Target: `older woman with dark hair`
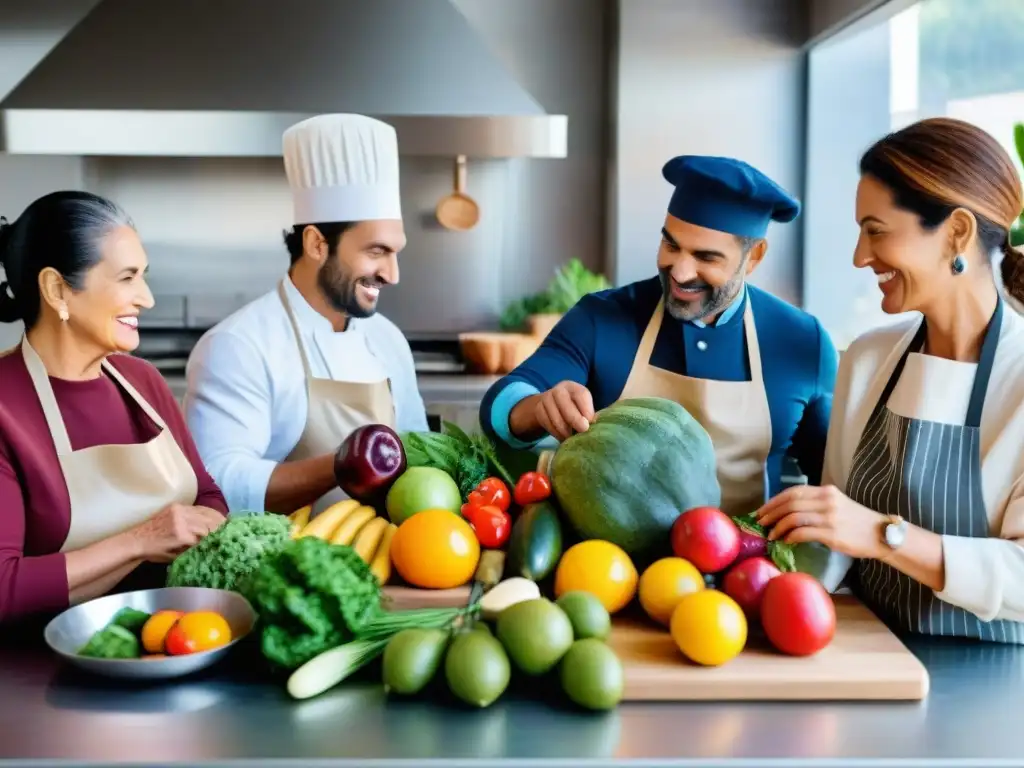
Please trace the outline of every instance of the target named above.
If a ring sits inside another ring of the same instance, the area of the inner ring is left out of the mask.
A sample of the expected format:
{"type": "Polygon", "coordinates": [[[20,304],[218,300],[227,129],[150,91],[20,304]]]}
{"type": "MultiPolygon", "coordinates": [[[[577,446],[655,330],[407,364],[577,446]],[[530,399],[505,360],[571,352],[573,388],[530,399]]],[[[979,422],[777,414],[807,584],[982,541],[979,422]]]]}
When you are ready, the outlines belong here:
{"type": "Polygon", "coordinates": [[[1024,299],[1024,256],[1010,246],[1007,232],[1022,210],[1021,181],[1010,157],[992,137],[968,123],[942,118],[922,121],[882,138],[862,157],[855,213],[860,232],[853,263],[876,274],[885,313],[914,313],[910,318],[862,335],[844,354],[839,369],[826,450],[822,487],[790,488],[767,503],[758,513],[774,539],[825,544],[834,553],[822,581],[833,590],[850,567],[851,587],[885,620],[904,631],[1024,644],[1024,318],[1007,306],[997,286],[992,261],[1001,257],[1004,289],[1017,300],[1024,299]]]}
{"type": "Polygon", "coordinates": [[[0,259],[7,281],[0,284],[0,322],[23,321],[27,332],[18,346],[0,356],[0,564],[0,622],[37,616],[122,588],[154,585],[162,574],[164,564],[224,522],[227,502],[203,467],[173,395],[155,367],[129,355],[139,344],[138,315],[154,303],[144,277],[148,261],[140,241],[125,213],[106,199],[82,192],[57,192],[34,201],[12,225],[0,220],[0,259]]]}

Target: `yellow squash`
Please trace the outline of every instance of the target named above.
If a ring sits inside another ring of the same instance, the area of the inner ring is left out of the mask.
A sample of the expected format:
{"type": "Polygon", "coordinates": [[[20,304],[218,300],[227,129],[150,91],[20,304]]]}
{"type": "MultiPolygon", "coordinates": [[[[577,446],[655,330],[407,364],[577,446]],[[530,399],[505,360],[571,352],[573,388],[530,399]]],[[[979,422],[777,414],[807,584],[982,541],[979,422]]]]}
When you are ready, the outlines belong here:
{"type": "Polygon", "coordinates": [[[377,578],[378,582],[381,586],[386,585],[391,575],[391,565],[390,547],[393,537],[398,528],[395,524],[389,523],[385,530],[382,539],[370,566],[371,573],[377,578]]]}
{"type": "Polygon", "coordinates": [[[312,519],[309,523],[304,526],[298,535],[298,538],[313,536],[327,541],[331,540],[334,534],[347,518],[359,508],[360,504],[356,500],[346,499],[329,507],[312,519]]]}
{"type": "Polygon", "coordinates": [[[360,530],[353,543],[353,548],[363,561],[369,564],[378,548],[389,522],[386,518],[378,516],[369,522],[360,530]]]}
{"type": "Polygon", "coordinates": [[[358,506],[356,510],[347,516],[328,541],[334,545],[351,545],[359,531],[371,520],[376,516],[376,511],[370,506],[358,506]]]}

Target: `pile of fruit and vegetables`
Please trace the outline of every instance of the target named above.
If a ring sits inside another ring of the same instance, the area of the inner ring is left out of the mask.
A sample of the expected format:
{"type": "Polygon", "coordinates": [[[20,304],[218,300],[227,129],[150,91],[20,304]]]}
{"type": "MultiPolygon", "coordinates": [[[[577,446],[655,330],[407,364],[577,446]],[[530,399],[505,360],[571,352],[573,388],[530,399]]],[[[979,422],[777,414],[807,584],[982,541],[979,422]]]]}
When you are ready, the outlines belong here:
{"type": "Polygon", "coordinates": [[[770,541],[752,516],[734,518],[724,514],[709,435],[682,406],[659,398],[624,399],[600,412],[591,428],[541,456],[498,449],[485,435],[470,435],[448,422],[440,433],[397,433],[383,424],[357,429],[338,450],[334,472],[348,497],[315,514],[307,507],[288,516],[256,515],[233,518],[171,565],[170,584],[234,589],[247,597],[259,615],[257,631],[264,657],[289,675],[287,689],[296,698],[315,696],[379,659],[384,687],[393,695],[446,695],[473,706],[490,706],[518,677],[536,691],[541,678],[556,684],[568,700],[589,709],[613,708],[623,696],[624,670],[609,641],[613,616],[635,605],[650,625],[671,634],[682,662],[716,667],[736,657],[746,646],[754,624],[780,653],[807,656],[827,646],[835,630],[832,598],[814,578],[799,571],[800,553],[781,541],[770,541]],[[451,608],[391,610],[384,587],[397,585],[436,591],[472,585],[467,601],[451,608]]]}

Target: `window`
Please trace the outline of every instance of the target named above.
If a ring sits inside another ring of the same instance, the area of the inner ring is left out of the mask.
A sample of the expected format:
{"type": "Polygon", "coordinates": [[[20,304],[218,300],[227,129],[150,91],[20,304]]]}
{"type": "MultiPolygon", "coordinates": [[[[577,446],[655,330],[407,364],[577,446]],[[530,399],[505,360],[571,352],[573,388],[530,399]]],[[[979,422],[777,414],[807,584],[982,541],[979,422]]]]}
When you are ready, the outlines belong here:
{"type": "Polygon", "coordinates": [[[967,120],[989,132],[1004,145],[1021,169],[1021,159],[1014,144],[1014,124],[1024,122],[1024,0],[921,0],[913,4],[893,3],[901,10],[866,28],[819,44],[810,52],[807,163],[804,229],[804,307],[820,318],[840,350],[869,328],[895,320],[881,312],[879,292],[873,276],[851,266],[858,229],[853,221],[858,159],[863,151],[883,134],[925,117],[942,115],[967,120]]]}

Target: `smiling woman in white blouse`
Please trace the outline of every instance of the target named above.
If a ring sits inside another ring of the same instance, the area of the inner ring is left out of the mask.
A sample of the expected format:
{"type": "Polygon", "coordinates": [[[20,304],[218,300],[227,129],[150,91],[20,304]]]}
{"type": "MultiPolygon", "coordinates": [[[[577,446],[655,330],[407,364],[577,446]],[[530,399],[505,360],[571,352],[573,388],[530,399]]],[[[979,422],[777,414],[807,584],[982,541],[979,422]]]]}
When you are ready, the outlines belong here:
{"type": "Polygon", "coordinates": [[[1024,319],[1001,297],[992,263],[1002,255],[1002,277],[1009,295],[1024,300],[1024,258],[1009,246],[1008,230],[1022,210],[1021,181],[1009,156],[992,137],[970,124],[950,119],[923,120],[879,140],[861,159],[855,212],[860,231],[853,264],[876,273],[884,312],[891,314],[913,312],[906,320],[870,332],[857,339],[842,357],[835,391],[821,487],[793,487],[775,497],[757,513],[773,537],[792,542],[819,542],[833,551],[821,581],[833,591],[845,576],[853,590],[890,625],[908,632],[968,637],[997,642],[1024,643],[1024,319]]]}

